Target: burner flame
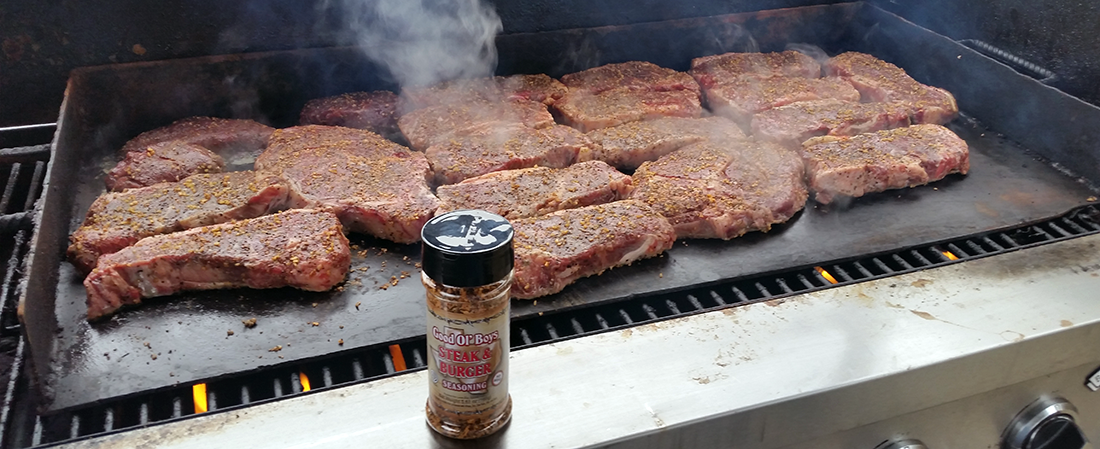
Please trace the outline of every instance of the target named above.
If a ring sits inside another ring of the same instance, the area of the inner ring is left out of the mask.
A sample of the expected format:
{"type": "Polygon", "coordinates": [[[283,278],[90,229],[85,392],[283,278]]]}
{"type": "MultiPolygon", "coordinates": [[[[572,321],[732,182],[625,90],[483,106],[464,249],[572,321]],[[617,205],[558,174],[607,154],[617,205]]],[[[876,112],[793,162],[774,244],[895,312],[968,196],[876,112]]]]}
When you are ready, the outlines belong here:
{"type": "Polygon", "coordinates": [[[197,415],[208,411],[206,383],[201,383],[193,385],[193,394],[194,410],[197,415]]]}
{"type": "Polygon", "coordinates": [[[941,253],[948,259],[954,261],[954,260],[958,260],[958,257],[951,252],[946,250],[940,250],[941,253]]]}
{"type": "Polygon", "coordinates": [[[389,349],[395,372],[405,371],[407,368],[401,349],[399,345],[390,345],[389,349]]]}
{"type": "Polygon", "coordinates": [[[837,284],[838,282],[830,273],[823,268],[819,266],[813,268],[819,275],[832,284],[837,284]]]}
{"type": "Polygon", "coordinates": [[[299,372],[299,381],[301,386],[302,392],[307,392],[311,390],[310,380],[307,375],[303,372],[299,372]]]}

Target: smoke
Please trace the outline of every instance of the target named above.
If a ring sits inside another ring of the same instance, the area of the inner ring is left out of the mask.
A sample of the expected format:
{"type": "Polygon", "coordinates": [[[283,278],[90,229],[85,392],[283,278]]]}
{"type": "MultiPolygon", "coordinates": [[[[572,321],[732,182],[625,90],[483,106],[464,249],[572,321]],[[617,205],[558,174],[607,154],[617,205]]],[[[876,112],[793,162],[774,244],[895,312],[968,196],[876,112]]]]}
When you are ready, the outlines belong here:
{"type": "Polygon", "coordinates": [[[387,69],[401,87],[425,86],[453,79],[489,76],[493,74],[498,59],[494,39],[503,29],[501,20],[492,7],[481,0],[322,0],[321,8],[339,15],[343,27],[351,33],[351,39],[369,58],[387,69]]]}
{"type": "Polygon", "coordinates": [[[804,43],[789,43],[785,46],[785,50],[791,50],[796,51],[810,57],[823,66],[830,58],[828,54],[818,46],[804,43]]]}

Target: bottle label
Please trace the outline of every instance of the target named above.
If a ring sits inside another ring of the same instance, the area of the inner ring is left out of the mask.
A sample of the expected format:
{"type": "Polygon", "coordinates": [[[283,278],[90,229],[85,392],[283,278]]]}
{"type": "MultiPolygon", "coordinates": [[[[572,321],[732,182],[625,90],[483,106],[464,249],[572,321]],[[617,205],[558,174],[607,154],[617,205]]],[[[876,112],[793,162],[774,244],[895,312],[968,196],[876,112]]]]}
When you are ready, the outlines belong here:
{"type": "Polygon", "coordinates": [[[498,408],[508,400],[507,370],[509,329],[508,324],[509,306],[507,302],[501,312],[480,320],[450,319],[439,316],[429,308],[427,318],[428,364],[430,379],[429,395],[436,404],[449,412],[460,415],[478,415],[498,408]]]}

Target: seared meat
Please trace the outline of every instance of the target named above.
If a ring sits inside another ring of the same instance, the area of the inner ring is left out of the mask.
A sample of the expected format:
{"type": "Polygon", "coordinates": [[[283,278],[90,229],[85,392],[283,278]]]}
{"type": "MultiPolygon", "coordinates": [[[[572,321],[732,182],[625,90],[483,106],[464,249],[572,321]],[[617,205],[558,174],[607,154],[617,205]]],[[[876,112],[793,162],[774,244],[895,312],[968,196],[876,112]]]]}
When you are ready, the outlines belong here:
{"type": "Polygon", "coordinates": [[[858,135],[853,137],[823,137],[811,139],[804,144],[803,151],[807,178],[818,202],[828,204],[837,196],[858,197],[867,193],[921,185],[941,179],[952,173],[967,173],[969,166],[967,143],[943,126],[928,124],[858,135]]]}
{"type": "Polygon", "coordinates": [[[423,153],[411,151],[368,131],[337,127],[307,126],[279,130],[273,135],[271,145],[257,160],[258,167],[283,177],[288,182],[290,190],[288,205],[293,208],[312,208],[335,213],[348,231],[359,232],[401,243],[418,242],[423,224],[433,216],[438,204],[427,183],[431,173],[428,162],[423,153]]]}
{"type": "Polygon", "coordinates": [[[300,114],[300,125],[330,125],[369,130],[391,139],[401,136],[397,124],[397,95],[389,91],[374,91],[372,92],[356,92],[311,100],[303,108],[300,114]]]}
{"type": "Polygon", "coordinates": [[[401,109],[403,113],[431,106],[448,105],[460,105],[469,103],[494,102],[513,100],[528,100],[548,105],[552,104],[566,92],[566,87],[560,82],[544,74],[534,75],[515,75],[504,77],[481,78],[450,81],[426,88],[414,88],[403,91],[401,109]]]}
{"type": "Polygon", "coordinates": [[[432,106],[417,110],[402,116],[398,122],[399,127],[412,148],[422,151],[433,145],[446,142],[451,139],[469,132],[471,128],[479,128],[487,124],[498,124],[503,127],[512,124],[520,124],[530,128],[545,128],[554,124],[554,120],[544,104],[526,100],[491,101],[475,101],[464,103],[432,106]]]}
{"type": "Polygon", "coordinates": [[[620,169],[633,170],[644,162],[653,160],[689,144],[709,139],[736,140],[746,138],[737,124],[723,117],[710,117],[697,119],[673,117],[665,117],[652,120],[638,121],[593,131],[586,134],[593,142],[592,151],[579,154],[578,161],[595,160],[602,160],[620,169]]]}
{"type": "Polygon", "coordinates": [[[705,97],[709,107],[715,114],[727,117],[739,123],[748,125],[754,114],[777,107],[797,102],[830,99],[852,102],[858,102],[861,96],[856,89],[842,78],[832,77],[814,79],[777,76],[759,79],[748,77],[742,77],[736,80],[726,82],[704,89],[705,97]]]}
{"type": "Polygon", "coordinates": [[[251,158],[258,154],[266,145],[269,137],[275,129],[251,120],[204,117],[189,117],[177,121],[167,126],[142,133],[126,143],[120,151],[121,156],[133,151],[142,151],[157,143],[173,140],[177,140],[203,147],[227,158],[233,159],[237,157],[251,158]]]}
{"type": "Polygon", "coordinates": [[[162,183],[147,187],[103,194],[92,204],[82,225],[70,238],[71,244],[68,249],[68,258],[81,272],[86,273],[92,269],[101,255],[113,253],[136,242],[144,237],[175,232],[191,228],[259,216],[281,209],[286,206],[288,190],[286,183],[276,176],[259,172],[242,171],[220,174],[197,174],[173,183],[162,183]]]}
{"type": "Polygon", "coordinates": [[[109,171],[105,180],[108,190],[116,191],[147,186],[162,182],[174,182],[193,174],[222,172],[226,162],[218,155],[200,146],[178,141],[168,141],[151,145],[143,151],[134,151],[126,154],[125,158],[109,171]]]}
{"type": "Polygon", "coordinates": [[[605,65],[562,76],[562,83],[569,88],[569,92],[582,91],[595,94],[609,90],[622,88],[660,92],[685,90],[699,93],[699,87],[690,75],[661,67],[651,63],[642,61],[633,61],[622,63],[605,65]]]}
{"type": "Polygon", "coordinates": [[[589,161],[558,169],[538,167],[524,169],[499,171],[468,179],[456,184],[440,186],[436,191],[442,203],[439,212],[464,209],[480,209],[495,213],[511,220],[545,214],[561,210],[616,201],[626,197],[631,187],[631,178],[601,161],[589,161]]]}
{"type": "Polygon", "coordinates": [[[736,81],[743,78],[761,79],[776,76],[808,78],[817,78],[821,76],[821,66],[812,58],[797,51],[788,51],[773,53],[728,53],[692,59],[690,73],[702,88],[706,89],[722,84],[736,81]]]}
{"type": "Polygon", "coordinates": [[[537,217],[514,220],[515,273],[511,291],[513,297],[523,299],[534,298],[559,292],[566,286],[578,279],[597,274],[614,267],[629,264],[637,260],[658,255],[671,247],[675,239],[675,233],[671,225],[659,214],[644,204],[629,199],[611,203],[564,210],[537,217]]]}
{"type": "Polygon", "coordinates": [[[553,168],[566,167],[575,161],[578,153],[591,151],[592,142],[583,134],[566,126],[556,125],[543,129],[535,129],[516,124],[504,125],[497,123],[490,123],[467,129],[462,135],[453,137],[445,142],[429,147],[424,153],[430,162],[437,184],[453,184],[469,178],[497,171],[539,166],[553,168]]]}
{"type": "Polygon", "coordinates": [[[657,91],[628,88],[606,90],[595,94],[583,90],[571,91],[554,104],[554,108],[561,115],[563,122],[584,132],[618,125],[635,121],[665,117],[682,117],[697,118],[702,115],[702,107],[697,91],[688,90],[668,91],[657,91]]]}
{"type": "Polygon", "coordinates": [[[111,315],[122,306],[139,304],[143,298],[164,296],[185,290],[201,290],[243,287],[262,289],[288,286],[310,291],[326,291],[343,281],[350,266],[350,247],[339,222],[333,214],[308,210],[293,210],[269,216],[197,228],[177,233],[146,238],[127,248],[101,258],[93,271],[84,281],[87,292],[88,319],[92,320],[111,315]]]}
{"type": "Polygon", "coordinates": [[[893,103],[853,103],[836,100],[821,100],[817,101],[795,103],[765,111],[755,115],[751,125],[753,135],[760,140],[776,142],[790,149],[800,148],[801,143],[812,137],[825,135],[836,136],[848,136],[909,125],[909,116],[904,106],[893,103]]]}
{"type": "Polygon", "coordinates": [[[679,238],[733,238],[750,231],[768,231],[773,224],[785,222],[805,206],[807,192],[802,180],[803,167],[797,153],[772,144],[746,140],[731,141],[709,140],[687,146],[655,161],[642,164],[633,176],[634,188],[630,198],[647,203],[668,219],[674,227],[679,238]]]}
{"type": "Polygon", "coordinates": [[[921,124],[927,123],[946,124],[958,116],[958,107],[954,98],[948,91],[935,87],[922,84],[913,79],[901,68],[867,54],[854,52],[847,52],[830,59],[826,65],[828,74],[843,77],[855,86],[867,101],[886,102],[898,102],[905,105],[913,122],[921,124]]]}

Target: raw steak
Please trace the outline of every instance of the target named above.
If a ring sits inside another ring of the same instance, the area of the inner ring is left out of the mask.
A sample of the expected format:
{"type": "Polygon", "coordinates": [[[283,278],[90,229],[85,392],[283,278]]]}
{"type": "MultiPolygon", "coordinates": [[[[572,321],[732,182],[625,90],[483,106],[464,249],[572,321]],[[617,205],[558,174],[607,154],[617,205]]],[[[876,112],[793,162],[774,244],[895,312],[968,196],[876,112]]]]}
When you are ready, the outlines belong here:
{"type": "Polygon", "coordinates": [[[698,90],[671,90],[667,91],[645,90],[638,88],[617,88],[594,93],[584,90],[572,90],[555,103],[554,107],[561,117],[564,123],[585,132],[635,121],[665,117],[681,117],[698,118],[703,114],[698,90]]]}
{"type": "Polygon", "coordinates": [[[116,191],[147,186],[162,182],[174,182],[193,174],[222,172],[226,162],[219,156],[203,147],[179,141],[168,141],[151,145],[144,150],[127,153],[124,159],[108,172],[105,183],[108,190],[116,191]]]}
{"type": "Polygon", "coordinates": [[[374,91],[372,92],[356,92],[311,100],[302,109],[300,116],[300,125],[330,125],[369,130],[390,139],[401,136],[397,124],[397,95],[389,91],[374,91]]]}
{"type": "Polygon", "coordinates": [[[446,142],[469,131],[471,127],[479,127],[486,124],[520,124],[530,128],[545,128],[554,125],[554,119],[543,103],[525,100],[510,100],[497,102],[479,101],[448,105],[431,106],[406,114],[399,119],[398,124],[400,129],[412,148],[422,151],[435,144],[446,142]]]}
{"type": "Polygon", "coordinates": [[[703,89],[735,81],[742,78],[767,78],[775,76],[810,78],[817,78],[821,76],[821,67],[813,58],[798,52],[790,50],[784,52],[766,53],[728,53],[692,59],[690,73],[703,89]]]}
{"type": "Polygon", "coordinates": [[[858,197],[867,193],[921,185],[941,179],[952,173],[967,173],[969,166],[967,143],[949,130],[939,125],[925,124],[848,137],[823,137],[811,139],[804,144],[803,151],[807,178],[818,202],[826,205],[839,196],[858,197]]]}
{"type": "Polygon", "coordinates": [[[671,247],[675,239],[675,233],[671,225],[656,211],[637,201],[625,200],[606,204],[559,211],[543,216],[516,220],[512,222],[514,228],[515,270],[511,293],[514,298],[528,299],[556,293],[575,280],[600,273],[611,268],[629,264],[637,260],[658,255],[671,247]]]}
{"type": "Polygon", "coordinates": [[[350,266],[350,248],[339,222],[333,214],[308,210],[292,210],[269,216],[197,228],[177,233],[146,238],[127,248],[101,258],[93,271],[84,281],[87,292],[88,319],[93,320],[111,315],[122,306],[140,304],[142,299],[170,295],[183,290],[203,290],[241,287],[262,288],[293,287],[309,291],[326,291],[343,281],[350,266]]]}
{"type": "Polygon", "coordinates": [[[141,238],[234,220],[251,218],[270,213],[286,206],[288,191],[286,183],[277,176],[259,172],[241,171],[219,174],[201,174],[189,176],[178,182],[157,184],[147,187],[103,194],[92,204],[82,225],[70,238],[71,244],[68,249],[69,260],[82,272],[86,273],[92,269],[101,255],[112,253],[135,243],[141,238]]]}
{"type": "Polygon", "coordinates": [[[561,210],[611,202],[625,198],[629,193],[631,186],[631,178],[601,161],[589,161],[558,169],[538,167],[524,169],[499,171],[468,179],[456,184],[441,186],[436,190],[442,204],[438,212],[465,209],[481,209],[501,215],[510,220],[541,215],[561,210]]]}
{"type": "Polygon", "coordinates": [[[853,103],[836,100],[821,100],[817,101],[794,103],[762,112],[754,116],[751,123],[752,133],[759,140],[776,142],[790,149],[798,149],[804,141],[812,137],[827,135],[834,136],[847,136],[910,125],[909,116],[904,106],[896,103],[853,103]]]}
{"type": "Polygon", "coordinates": [[[633,61],[622,63],[605,65],[562,76],[562,83],[569,88],[570,92],[582,91],[595,94],[609,90],[625,88],[662,92],[687,90],[698,94],[699,86],[691,76],[685,73],[661,67],[651,63],[642,61],[633,61]]]}
{"type": "Polygon", "coordinates": [[[142,133],[126,143],[119,152],[121,156],[133,151],[143,151],[152,144],[173,140],[201,146],[229,159],[236,157],[252,158],[262,151],[274,129],[251,120],[204,117],[189,117],[177,121],[167,126],[142,133]]]}
{"type": "Polygon", "coordinates": [[[560,82],[544,74],[516,75],[503,77],[481,78],[450,81],[426,88],[414,88],[403,91],[402,96],[401,111],[407,113],[420,108],[443,105],[457,105],[475,102],[495,102],[511,100],[528,100],[548,105],[552,104],[567,91],[566,87],[560,82]]]}
{"type": "Polygon", "coordinates": [[[334,157],[341,161],[349,153],[367,158],[388,157],[409,157],[412,152],[407,148],[388,140],[377,134],[370,131],[343,127],[316,125],[307,125],[276,130],[272,135],[265,151],[256,158],[255,166],[257,170],[264,170],[279,172],[286,167],[300,162],[334,157]]]}
{"type": "Polygon", "coordinates": [[[686,145],[709,139],[738,140],[746,137],[736,124],[724,117],[690,118],[666,117],[650,120],[632,122],[617,126],[596,130],[586,134],[593,142],[592,151],[579,154],[578,161],[595,160],[602,160],[620,169],[633,170],[646,161],[654,160],[686,145]]]}
{"type": "Polygon", "coordinates": [[[914,123],[922,124],[927,123],[946,124],[958,116],[958,107],[952,94],[943,89],[922,84],[913,79],[901,68],[867,54],[855,52],[847,52],[830,59],[826,65],[827,72],[831,75],[844,77],[858,89],[865,100],[879,102],[899,102],[905,104],[914,123]]]}
{"type": "Polygon", "coordinates": [[[748,125],[756,113],[797,102],[830,99],[852,102],[858,102],[861,94],[849,83],[838,77],[831,77],[811,79],[806,78],[777,76],[760,79],[745,77],[704,89],[705,97],[709,107],[715,114],[727,117],[741,124],[748,125]]]}
{"type": "Polygon", "coordinates": [[[492,172],[538,166],[553,168],[562,168],[572,164],[579,153],[591,151],[592,143],[585,135],[569,127],[556,125],[543,129],[535,129],[516,124],[489,123],[468,130],[462,135],[454,137],[440,144],[431,146],[424,152],[431,164],[437,185],[452,184],[470,178],[492,172]]]}
{"type": "Polygon", "coordinates": [[[733,238],[750,231],[768,231],[773,224],[785,222],[805,206],[807,192],[802,180],[803,168],[797,153],[772,144],[746,140],[730,141],[709,140],[691,145],[664,156],[656,161],[642,164],[633,176],[634,187],[631,198],[647,203],[667,218],[674,227],[679,238],[733,238]]]}

